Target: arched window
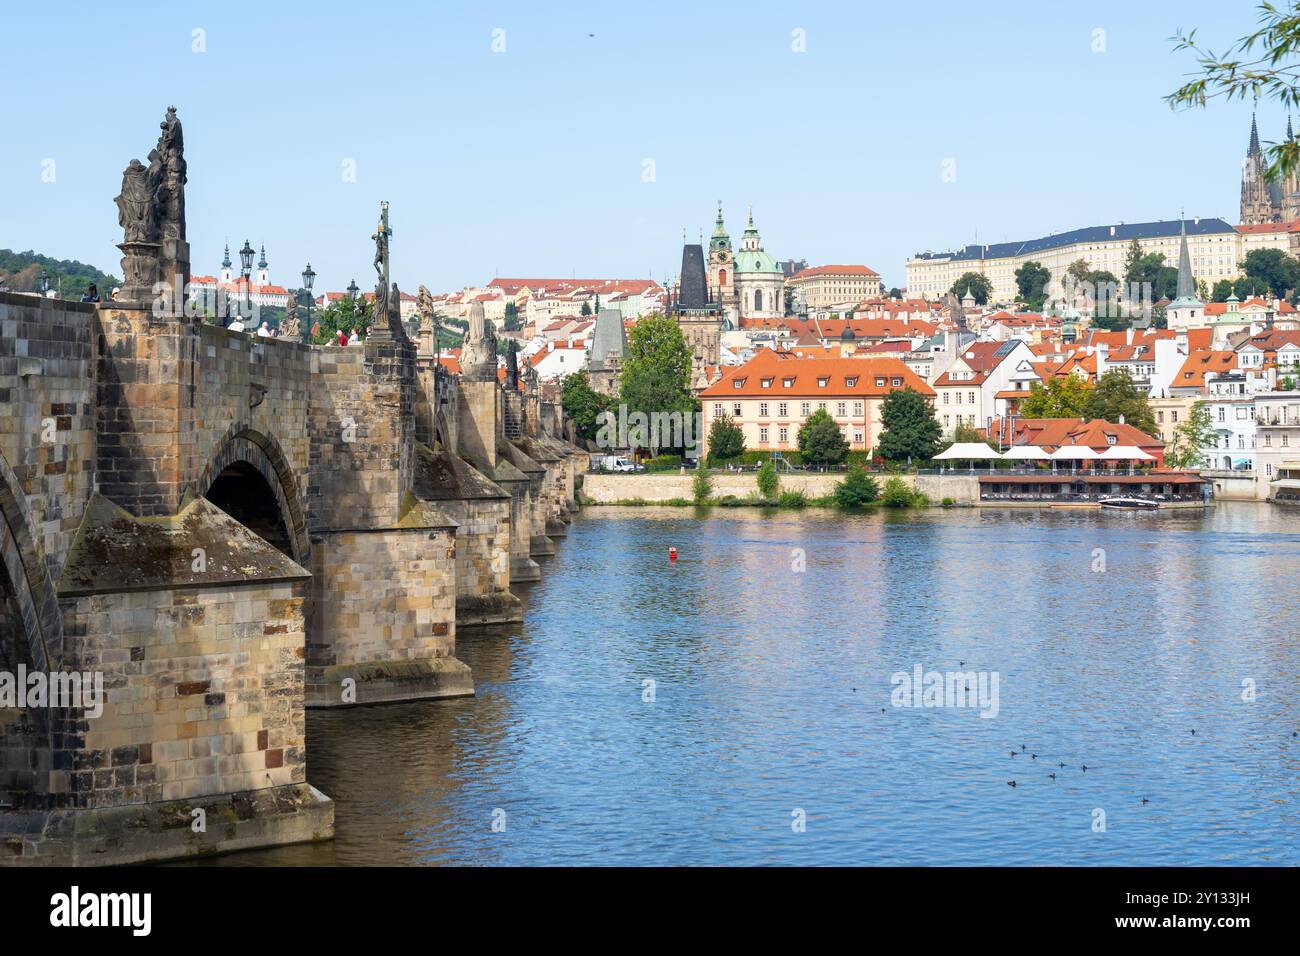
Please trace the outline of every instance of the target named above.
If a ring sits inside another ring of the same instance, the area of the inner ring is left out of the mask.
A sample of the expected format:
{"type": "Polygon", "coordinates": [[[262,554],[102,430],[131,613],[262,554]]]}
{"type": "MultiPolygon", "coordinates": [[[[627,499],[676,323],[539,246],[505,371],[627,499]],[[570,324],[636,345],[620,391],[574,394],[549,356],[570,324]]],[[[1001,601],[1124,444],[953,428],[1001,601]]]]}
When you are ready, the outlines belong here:
{"type": "Polygon", "coordinates": [[[727,283],[727,274],[725,269],[721,269],[719,272],[719,285],[724,287],[727,283]]]}
{"type": "Polygon", "coordinates": [[[762,311],[762,293],[761,289],[756,289],[754,297],[754,308],[756,312],[762,311]]]}

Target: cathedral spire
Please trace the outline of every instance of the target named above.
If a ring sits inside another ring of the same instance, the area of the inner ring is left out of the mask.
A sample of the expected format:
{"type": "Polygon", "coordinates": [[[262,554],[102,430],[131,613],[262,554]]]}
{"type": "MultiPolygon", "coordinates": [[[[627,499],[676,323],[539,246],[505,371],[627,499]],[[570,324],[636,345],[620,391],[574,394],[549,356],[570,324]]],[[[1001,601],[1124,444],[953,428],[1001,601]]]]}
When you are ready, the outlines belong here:
{"type": "Polygon", "coordinates": [[[1256,116],[1252,111],[1252,119],[1250,139],[1248,150],[1248,156],[1255,156],[1261,153],[1260,143],[1257,129],[1256,116]]]}

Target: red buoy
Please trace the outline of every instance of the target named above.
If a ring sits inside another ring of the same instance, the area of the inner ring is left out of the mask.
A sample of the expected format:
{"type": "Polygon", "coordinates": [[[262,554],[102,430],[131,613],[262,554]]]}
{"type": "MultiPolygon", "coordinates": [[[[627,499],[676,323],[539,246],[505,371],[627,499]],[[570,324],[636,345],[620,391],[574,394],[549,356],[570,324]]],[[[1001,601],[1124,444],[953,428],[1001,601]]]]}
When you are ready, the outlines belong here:
{"type": "Polygon", "coordinates": [[[678,556],[676,548],[670,546],[669,551],[669,557],[670,561],[676,561],[678,556]]]}

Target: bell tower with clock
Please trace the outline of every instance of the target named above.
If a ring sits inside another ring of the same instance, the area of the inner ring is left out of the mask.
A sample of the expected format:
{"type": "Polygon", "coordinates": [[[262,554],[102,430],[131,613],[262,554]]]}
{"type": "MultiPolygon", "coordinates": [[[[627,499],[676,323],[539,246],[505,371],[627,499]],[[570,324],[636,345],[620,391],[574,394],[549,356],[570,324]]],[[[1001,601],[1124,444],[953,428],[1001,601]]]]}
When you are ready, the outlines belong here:
{"type": "Polygon", "coordinates": [[[737,315],[737,303],[734,274],[734,259],[730,239],[724,224],[721,204],[719,200],[715,228],[710,239],[708,255],[708,290],[710,302],[715,304],[734,322],[737,315]]]}

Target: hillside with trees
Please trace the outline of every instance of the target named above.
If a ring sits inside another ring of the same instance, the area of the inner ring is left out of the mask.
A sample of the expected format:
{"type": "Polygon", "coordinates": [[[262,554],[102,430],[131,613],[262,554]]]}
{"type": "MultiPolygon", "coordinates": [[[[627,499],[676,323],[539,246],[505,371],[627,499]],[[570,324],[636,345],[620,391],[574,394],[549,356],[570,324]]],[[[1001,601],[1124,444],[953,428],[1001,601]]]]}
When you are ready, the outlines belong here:
{"type": "Polygon", "coordinates": [[[61,260],[28,251],[18,252],[8,249],[0,249],[0,280],[10,291],[25,292],[40,292],[42,272],[49,276],[50,286],[61,298],[79,300],[90,282],[96,284],[102,297],[122,284],[121,280],[90,265],[74,260],[61,260]]]}

